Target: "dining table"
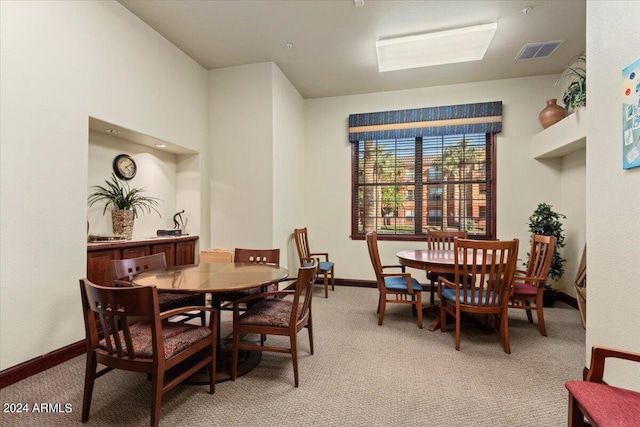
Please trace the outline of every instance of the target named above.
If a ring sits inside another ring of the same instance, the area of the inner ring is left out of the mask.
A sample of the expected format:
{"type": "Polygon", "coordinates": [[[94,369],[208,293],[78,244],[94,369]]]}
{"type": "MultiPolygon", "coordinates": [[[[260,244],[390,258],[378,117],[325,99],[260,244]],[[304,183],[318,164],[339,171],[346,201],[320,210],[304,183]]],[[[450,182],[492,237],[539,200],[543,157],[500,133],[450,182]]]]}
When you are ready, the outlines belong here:
{"type": "MultiPolygon", "coordinates": [[[[216,310],[218,330],[216,382],[230,380],[232,348],[230,339],[222,339],[220,332],[220,294],[226,292],[235,292],[248,289],[263,288],[270,284],[277,283],[287,278],[289,274],[287,269],[274,264],[234,262],[204,263],[169,267],[140,273],[133,278],[132,284],[140,286],[154,286],[166,292],[195,293],[211,294],[212,305],[216,310]]],[[[238,375],[243,375],[255,367],[261,359],[261,352],[251,351],[241,351],[239,355],[238,375]]],[[[187,383],[196,384],[209,383],[208,376],[204,371],[187,380],[187,383]]]]}
{"type": "MultiPolygon", "coordinates": [[[[403,250],[396,253],[397,258],[402,266],[419,269],[444,275],[454,273],[456,255],[453,249],[409,249],[403,250]]],[[[428,330],[433,331],[439,329],[440,325],[439,306],[434,304],[423,308],[423,314],[435,314],[435,320],[428,326],[428,330]]],[[[480,254],[475,260],[476,265],[481,265],[483,261],[480,254]]],[[[468,257],[466,261],[470,263],[474,262],[473,257],[468,257]]]]}

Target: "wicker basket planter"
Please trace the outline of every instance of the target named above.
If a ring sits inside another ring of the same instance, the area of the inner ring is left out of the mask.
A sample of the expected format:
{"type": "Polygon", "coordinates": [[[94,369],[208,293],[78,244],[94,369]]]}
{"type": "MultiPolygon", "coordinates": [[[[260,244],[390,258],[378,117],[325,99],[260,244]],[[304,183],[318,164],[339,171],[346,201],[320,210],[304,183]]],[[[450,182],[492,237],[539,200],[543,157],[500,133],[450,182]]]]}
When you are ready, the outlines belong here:
{"type": "Polygon", "coordinates": [[[131,210],[112,210],[112,223],[113,233],[117,235],[124,235],[127,240],[132,240],[132,235],[134,223],[134,212],[131,210]]]}

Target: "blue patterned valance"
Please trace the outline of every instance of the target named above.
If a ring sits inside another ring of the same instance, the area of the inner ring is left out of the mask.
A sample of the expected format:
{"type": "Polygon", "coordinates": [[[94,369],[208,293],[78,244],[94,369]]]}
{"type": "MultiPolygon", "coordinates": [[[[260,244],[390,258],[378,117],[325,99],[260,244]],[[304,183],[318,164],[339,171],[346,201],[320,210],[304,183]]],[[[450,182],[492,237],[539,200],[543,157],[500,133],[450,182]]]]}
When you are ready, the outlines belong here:
{"type": "Polygon", "coordinates": [[[445,106],[381,112],[356,114],[349,115],[349,141],[354,142],[368,140],[375,140],[409,138],[433,136],[466,134],[475,133],[499,133],[502,129],[502,101],[445,106]]]}

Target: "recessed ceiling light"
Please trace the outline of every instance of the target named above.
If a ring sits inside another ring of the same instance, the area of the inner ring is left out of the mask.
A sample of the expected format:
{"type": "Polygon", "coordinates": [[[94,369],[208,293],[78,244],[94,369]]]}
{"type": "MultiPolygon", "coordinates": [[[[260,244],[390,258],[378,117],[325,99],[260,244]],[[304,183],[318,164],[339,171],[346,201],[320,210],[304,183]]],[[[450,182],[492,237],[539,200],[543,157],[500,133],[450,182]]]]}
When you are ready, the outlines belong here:
{"type": "Polygon", "coordinates": [[[121,133],[120,132],[120,131],[116,129],[112,129],[108,128],[104,130],[108,133],[117,134],[121,133]]]}
{"type": "Polygon", "coordinates": [[[483,58],[497,28],[497,23],[489,23],[480,25],[430,33],[382,40],[376,41],[379,71],[381,72],[414,68],[479,60],[483,58]]]}
{"type": "Polygon", "coordinates": [[[166,146],[166,144],[158,143],[157,144],[156,142],[155,147],[161,148],[165,148],[166,146]]]}

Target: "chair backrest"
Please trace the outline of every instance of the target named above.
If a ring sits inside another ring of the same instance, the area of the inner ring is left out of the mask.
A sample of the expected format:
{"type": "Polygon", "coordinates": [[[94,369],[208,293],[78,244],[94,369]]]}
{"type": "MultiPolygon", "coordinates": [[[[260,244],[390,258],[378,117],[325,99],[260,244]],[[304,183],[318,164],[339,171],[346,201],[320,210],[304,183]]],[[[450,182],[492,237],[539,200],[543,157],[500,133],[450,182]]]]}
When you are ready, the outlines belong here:
{"type": "Polygon", "coordinates": [[[224,249],[217,248],[213,249],[202,250],[200,253],[200,263],[229,263],[234,261],[234,252],[224,249]]]}
{"type": "Polygon", "coordinates": [[[167,268],[165,253],[161,252],[153,255],[127,259],[113,260],[111,262],[112,282],[121,281],[131,282],[135,276],[146,271],[167,268]]]}
{"type": "Polygon", "coordinates": [[[294,229],[294,237],[299,258],[300,258],[300,264],[303,265],[309,260],[305,260],[310,257],[310,252],[307,232],[307,228],[294,229]]]}
{"type": "Polygon", "coordinates": [[[234,262],[248,262],[264,264],[270,264],[279,265],[280,253],[280,249],[251,249],[235,248],[234,255],[234,262]]]}
{"type": "Polygon", "coordinates": [[[369,254],[376,276],[377,282],[379,287],[383,284],[382,271],[383,273],[382,265],[380,259],[377,240],[377,234],[374,232],[368,232],[366,235],[366,240],[369,254]]]}
{"type": "Polygon", "coordinates": [[[454,268],[455,280],[459,286],[460,298],[468,305],[473,305],[481,307],[497,307],[507,304],[512,287],[518,252],[518,239],[502,241],[497,240],[493,241],[455,238],[454,243],[455,261],[454,268]]]}
{"type": "Polygon", "coordinates": [[[293,303],[292,307],[297,307],[297,310],[292,310],[289,326],[294,327],[296,323],[303,320],[308,317],[313,293],[313,289],[318,266],[317,260],[314,259],[309,262],[307,266],[300,267],[295,285],[295,290],[293,303]]]}
{"type": "Polygon", "coordinates": [[[467,239],[468,235],[467,230],[461,231],[451,231],[429,230],[427,233],[427,248],[435,250],[448,250],[453,249],[453,244],[454,238],[458,238],[467,239]]]}
{"type": "Polygon", "coordinates": [[[80,285],[88,351],[92,351],[98,349],[103,356],[130,360],[137,359],[130,331],[131,318],[136,321],[147,320],[151,328],[151,337],[153,358],[165,354],[161,351],[160,342],[156,331],[161,331],[157,288],[153,286],[127,287],[107,287],[96,285],[86,279],[80,279],[80,285]],[[105,338],[101,342],[100,331],[105,338]]]}
{"type": "Polygon", "coordinates": [[[555,236],[547,236],[535,234],[531,238],[531,250],[530,250],[526,273],[527,277],[538,279],[533,285],[539,287],[543,287],[549,272],[553,258],[555,248],[556,240],[555,236]]]}

